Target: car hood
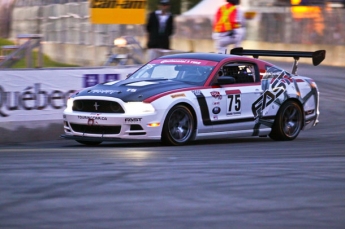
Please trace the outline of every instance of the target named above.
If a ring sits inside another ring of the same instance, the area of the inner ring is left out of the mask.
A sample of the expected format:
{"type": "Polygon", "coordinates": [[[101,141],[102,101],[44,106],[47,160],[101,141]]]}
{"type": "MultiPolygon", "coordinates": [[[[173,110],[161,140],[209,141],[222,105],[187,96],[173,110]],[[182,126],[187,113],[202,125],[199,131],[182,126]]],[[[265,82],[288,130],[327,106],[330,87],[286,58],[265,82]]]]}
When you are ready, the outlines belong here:
{"type": "Polygon", "coordinates": [[[158,94],[179,89],[195,88],[200,86],[179,81],[173,80],[164,79],[148,80],[136,80],[126,79],[128,80],[117,81],[100,84],[96,85],[92,87],[86,88],[73,95],[74,98],[84,96],[98,96],[107,97],[118,98],[125,102],[135,102],[142,101],[158,94]]]}

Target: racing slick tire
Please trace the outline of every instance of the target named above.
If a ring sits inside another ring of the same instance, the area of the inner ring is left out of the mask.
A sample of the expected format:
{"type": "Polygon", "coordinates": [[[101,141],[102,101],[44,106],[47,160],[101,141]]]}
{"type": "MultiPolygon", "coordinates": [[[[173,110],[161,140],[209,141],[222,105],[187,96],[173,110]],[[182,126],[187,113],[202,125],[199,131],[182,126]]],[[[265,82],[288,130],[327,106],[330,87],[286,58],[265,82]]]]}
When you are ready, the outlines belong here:
{"type": "Polygon", "coordinates": [[[302,128],[303,122],[303,113],[301,108],[297,102],[290,100],[289,100],[282,105],[277,114],[276,118],[272,127],[272,131],[269,135],[270,138],[277,141],[283,141],[294,140],[299,134],[302,128]]]}
{"type": "Polygon", "coordinates": [[[89,146],[94,146],[98,145],[102,143],[101,141],[88,141],[76,140],[78,143],[89,146]]]}
{"type": "Polygon", "coordinates": [[[193,115],[189,109],[185,106],[181,105],[176,105],[169,111],[164,122],[162,133],[162,137],[161,139],[163,144],[168,145],[172,145],[176,146],[183,145],[187,144],[193,135],[195,124],[194,120],[193,115]]]}

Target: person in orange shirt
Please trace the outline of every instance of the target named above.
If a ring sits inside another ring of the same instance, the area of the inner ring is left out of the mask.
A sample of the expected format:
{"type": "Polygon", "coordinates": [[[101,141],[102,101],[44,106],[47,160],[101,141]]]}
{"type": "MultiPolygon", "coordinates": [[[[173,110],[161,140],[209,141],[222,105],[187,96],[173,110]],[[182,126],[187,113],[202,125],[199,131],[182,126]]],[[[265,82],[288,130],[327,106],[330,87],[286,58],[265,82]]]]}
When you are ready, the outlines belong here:
{"type": "Polygon", "coordinates": [[[236,47],[240,47],[243,39],[245,35],[245,18],[243,13],[239,6],[241,0],[225,0],[228,2],[221,6],[217,11],[214,18],[213,26],[213,30],[212,37],[215,43],[215,47],[218,53],[226,53],[228,46],[232,44],[236,47]]]}

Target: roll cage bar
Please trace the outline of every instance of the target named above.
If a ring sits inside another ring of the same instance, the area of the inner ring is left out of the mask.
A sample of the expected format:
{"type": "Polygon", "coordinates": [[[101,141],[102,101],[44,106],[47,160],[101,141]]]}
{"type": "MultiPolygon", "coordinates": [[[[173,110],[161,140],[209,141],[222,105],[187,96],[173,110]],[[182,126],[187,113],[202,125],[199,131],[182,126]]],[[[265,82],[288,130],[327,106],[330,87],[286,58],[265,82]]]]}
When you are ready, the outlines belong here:
{"type": "Polygon", "coordinates": [[[242,47],[238,47],[231,50],[230,54],[235,55],[242,55],[253,56],[253,58],[259,58],[259,56],[283,57],[292,57],[294,58],[294,62],[291,73],[296,75],[298,66],[298,60],[301,58],[312,58],[313,65],[316,66],[320,64],[325,58],[326,52],[325,50],[320,50],[312,52],[302,51],[287,51],[265,50],[257,50],[243,49],[242,47]]]}

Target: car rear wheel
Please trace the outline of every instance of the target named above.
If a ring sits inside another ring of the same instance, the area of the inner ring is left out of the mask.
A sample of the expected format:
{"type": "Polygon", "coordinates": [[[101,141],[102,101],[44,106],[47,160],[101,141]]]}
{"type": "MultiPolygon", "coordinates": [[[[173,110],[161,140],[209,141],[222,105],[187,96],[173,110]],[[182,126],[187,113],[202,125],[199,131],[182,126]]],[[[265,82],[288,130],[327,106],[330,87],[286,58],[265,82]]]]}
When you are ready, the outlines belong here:
{"type": "Polygon", "coordinates": [[[298,103],[294,101],[287,101],[287,102],[283,104],[279,110],[274,123],[272,129],[271,133],[269,135],[271,139],[279,141],[293,140],[294,139],[298,136],[302,128],[303,120],[303,115],[302,110],[298,103]]]}
{"type": "Polygon", "coordinates": [[[193,134],[194,126],[194,119],[192,114],[190,110],[186,107],[182,105],[177,105],[170,110],[167,115],[164,124],[162,132],[162,142],[167,145],[183,145],[187,143],[191,138],[193,134]]]}
{"type": "Polygon", "coordinates": [[[101,141],[88,141],[76,140],[77,142],[81,144],[90,146],[94,146],[98,145],[102,143],[101,141]]]}

